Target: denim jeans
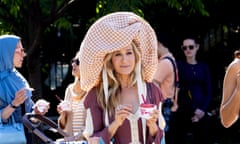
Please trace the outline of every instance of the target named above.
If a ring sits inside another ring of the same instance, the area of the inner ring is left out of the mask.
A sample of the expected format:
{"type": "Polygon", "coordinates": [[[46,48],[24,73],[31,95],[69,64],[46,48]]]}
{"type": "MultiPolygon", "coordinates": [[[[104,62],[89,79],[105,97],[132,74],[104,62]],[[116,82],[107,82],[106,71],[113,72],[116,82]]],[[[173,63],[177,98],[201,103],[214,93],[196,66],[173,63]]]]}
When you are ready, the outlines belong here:
{"type": "Polygon", "coordinates": [[[172,100],[168,98],[169,99],[164,100],[163,107],[163,115],[165,119],[166,123],[165,129],[164,130],[165,132],[168,131],[169,127],[169,123],[171,114],[171,108],[173,104],[172,100]]]}

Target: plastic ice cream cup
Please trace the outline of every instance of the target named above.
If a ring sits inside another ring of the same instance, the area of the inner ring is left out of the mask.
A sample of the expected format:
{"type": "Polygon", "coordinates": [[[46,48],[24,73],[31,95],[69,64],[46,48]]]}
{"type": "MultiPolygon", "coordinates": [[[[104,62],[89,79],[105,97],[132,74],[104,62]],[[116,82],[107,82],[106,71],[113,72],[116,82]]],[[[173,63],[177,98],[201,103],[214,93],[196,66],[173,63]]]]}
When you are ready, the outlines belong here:
{"type": "Polygon", "coordinates": [[[71,105],[69,101],[63,101],[60,103],[60,107],[62,111],[71,111],[71,105]]]}
{"type": "Polygon", "coordinates": [[[44,110],[47,110],[49,106],[49,102],[48,102],[44,100],[39,100],[35,105],[37,108],[39,112],[44,112],[44,110]]]}
{"type": "Polygon", "coordinates": [[[156,110],[156,105],[152,104],[146,104],[144,103],[140,105],[140,107],[141,117],[146,119],[150,119],[151,117],[151,113],[152,113],[155,108],[156,110]]]}

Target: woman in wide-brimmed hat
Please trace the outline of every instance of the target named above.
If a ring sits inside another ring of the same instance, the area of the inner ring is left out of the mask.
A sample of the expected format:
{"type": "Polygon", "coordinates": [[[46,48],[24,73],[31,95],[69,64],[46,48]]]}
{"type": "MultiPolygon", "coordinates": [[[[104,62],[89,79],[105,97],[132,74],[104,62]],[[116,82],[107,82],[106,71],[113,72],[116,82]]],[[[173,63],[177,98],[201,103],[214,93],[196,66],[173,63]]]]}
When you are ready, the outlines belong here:
{"type": "Polygon", "coordinates": [[[88,31],[80,47],[81,87],[88,92],[84,105],[87,110],[86,128],[84,132],[86,137],[95,136],[103,138],[104,142],[107,144],[111,142],[118,144],[125,144],[129,143],[140,144],[160,143],[163,134],[164,122],[161,112],[161,103],[163,99],[161,93],[160,89],[151,82],[157,66],[157,41],[155,33],[151,26],[142,18],[131,12],[114,12],[116,13],[109,14],[101,18],[92,25],[88,31]],[[155,104],[159,110],[154,110],[150,119],[141,118],[139,105],[144,102],[155,104]]]}

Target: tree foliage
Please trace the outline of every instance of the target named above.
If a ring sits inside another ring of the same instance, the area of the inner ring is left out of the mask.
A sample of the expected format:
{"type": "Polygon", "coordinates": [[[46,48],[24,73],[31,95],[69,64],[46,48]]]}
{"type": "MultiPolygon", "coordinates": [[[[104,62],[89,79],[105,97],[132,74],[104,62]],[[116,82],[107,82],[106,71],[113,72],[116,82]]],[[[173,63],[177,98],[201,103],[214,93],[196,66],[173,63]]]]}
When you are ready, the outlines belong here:
{"type": "MultiPolygon", "coordinates": [[[[41,53],[41,45],[42,47],[45,34],[51,33],[53,28],[67,30],[73,33],[73,23],[79,22],[83,31],[86,29],[95,21],[100,17],[111,12],[118,11],[132,11],[145,18],[151,22],[154,25],[162,27],[168,26],[170,30],[179,23],[174,19],[170,20],[170,24],[166,22],[164,26],[163,24],[169,16],[173,17],[177,16],[182,17],[194,17],[197,15],[203,17],[207,17],[211,16],[208,9],[206,9],[206,4],[209,5],[217,3],[221,0],[216,0],[209,2],[209,0],[89,0],[17,0],[0,0],[0,34],[7,33],[13,33],[22,37],[23,43],[27,51],[27,61],[28,75],[30,83],[36,90],[36,97],[38,98],[42,96],[41,79],[41,68],[42,66],[40,57],[41,53]],[[84,21],[87,25],[81,25],[84,21]]],[[[73,38],[73,35],[68,36],[73,38]]]]}
{"type": "Polygon", "coordinates": [[[20,36],[27,51],[27,62],[29,79],[30,83],[35,89],[35,97],[39,99],[42,95],[41,78],[41,68],[40,53],[40,49],[42,42],[44,34],[50,27],[57,27],[67,29],[71,28],[71,24],[68,19],[71,19],[71,15],[65,16],[66,12],[70,7],[78,2],[78,0],[28,0],[0,0],[0,25],[1,31],[0,29],[1,34],[6,33],[12,33],[20,36]]]}

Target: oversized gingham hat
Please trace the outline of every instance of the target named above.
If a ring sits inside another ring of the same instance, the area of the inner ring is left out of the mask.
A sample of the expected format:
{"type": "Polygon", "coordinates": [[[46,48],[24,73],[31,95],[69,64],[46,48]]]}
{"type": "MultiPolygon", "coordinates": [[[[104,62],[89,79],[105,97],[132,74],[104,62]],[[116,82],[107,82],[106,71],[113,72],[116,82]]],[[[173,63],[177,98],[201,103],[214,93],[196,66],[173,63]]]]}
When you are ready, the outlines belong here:
{"type": "Polygon", "coordinates": [[[109,53],[119,50],[124,47],[128,46],[133,40],[136,42],[141,54],[141,60],[143,72],[143,80],[150,82],[153,78],[157,65],[157,40],[155,32],[148,22],[139,16],[131,12],[115,12],[102,17],[99,19],[90,27],[83,40],[80,47],[80,58],[81,82],[81,86],[83,90],[89,91],[90,89],[98,84],[101,77],[101,72],[103,69],[103,65],[104,57],[109,53]]]}

